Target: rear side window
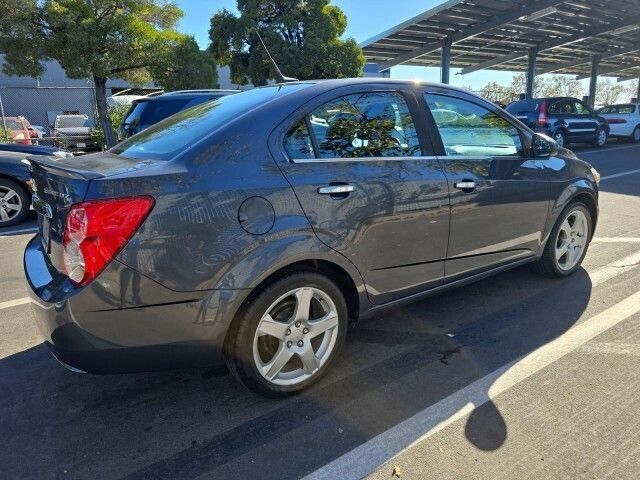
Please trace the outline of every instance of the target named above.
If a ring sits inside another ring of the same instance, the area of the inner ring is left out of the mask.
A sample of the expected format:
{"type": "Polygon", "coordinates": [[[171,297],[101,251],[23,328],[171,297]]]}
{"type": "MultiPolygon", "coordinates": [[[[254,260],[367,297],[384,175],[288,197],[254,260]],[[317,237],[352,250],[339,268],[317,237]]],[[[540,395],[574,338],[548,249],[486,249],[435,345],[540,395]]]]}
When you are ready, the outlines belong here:
{"type": "Polygon", "coordinates": [[[561,100],[553,103],[549,106],[548,111],[549,114],[570,114],[574,113],[573,111],[572,102],[569,100],[561,100]]]}
{"type": "Polygon", "coordinates": [[[285,150],[291,159],[311,159],[315,157],[311,139],[307,127],[306,122],[302,121],[289,131],[285,139],[285,150]]]}
{"type": "Polygon", "coordinates": [[[482,157],[491,156],[516,156],[522,154],[522,145],[518,130],[506,120],[491,110],[469,101],[454,97],[439,95],[426,94],[425,97],[440,134],[447,156],[478,156],[482,157]]]}
{"type": "Polygon", "coordinates": [[[319,158],[402,157],[422,155],[415,126],[407,105],[401,94],[394,92],[368,92],[345,96],[329,102],[316,109],[309,115],[309,123],[316,141],[319,158]]]}

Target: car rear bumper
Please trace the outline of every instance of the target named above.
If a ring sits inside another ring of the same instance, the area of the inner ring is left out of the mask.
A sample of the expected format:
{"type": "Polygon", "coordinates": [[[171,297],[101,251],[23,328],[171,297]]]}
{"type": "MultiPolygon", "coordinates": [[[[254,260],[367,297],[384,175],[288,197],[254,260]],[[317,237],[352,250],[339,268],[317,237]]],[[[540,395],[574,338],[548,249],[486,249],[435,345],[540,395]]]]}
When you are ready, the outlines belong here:
{"type": "Polygon", "coordinates": [[[112,262],[97,279],[85,287],[76,289],[66,277],[52,267],[37,235],[27,246],[24,257],[24,265],[36,323],[47,344],[56,358],[70,368],[90,373],[123,373],[178,368],[216,366],[221,364],[223,343],[232,317],[231,307],[240,303],[244,297],[242,290],[222,290],[191,292],[174,292],[141,275],[131,268],[117,261],[112,262]]]}

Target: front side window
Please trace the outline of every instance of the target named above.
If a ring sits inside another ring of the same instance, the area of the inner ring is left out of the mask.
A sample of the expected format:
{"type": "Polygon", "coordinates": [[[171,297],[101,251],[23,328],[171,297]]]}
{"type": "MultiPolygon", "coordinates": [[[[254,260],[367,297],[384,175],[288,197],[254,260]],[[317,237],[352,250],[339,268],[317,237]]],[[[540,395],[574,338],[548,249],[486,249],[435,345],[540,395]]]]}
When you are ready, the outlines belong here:
{"type": "Polygon", "coordinates": [[[316,138],[319,158],[397,157],[420,156],[421,151],[415,126],[408,108],[401,94],[393,92],[369,92],[345,96],[327,103],[313,111],[309,117],[312,133],[316,138]]]}
{"type": "Polygon", "coordinates": [[[577,102],[574,102],[575,109],[577,114],[582,115],[591,115],[592,111],[581,102],[575,101],[577,102]]]}
{"type": "Polygon", "coordinates": [[[507,156],[516,156],[522,154],[522,145],[518,130],[506,120],[487,108],[481,106],[469,101],[454,97],[439,95],[426,94],[425,97],[440,134],[447,156],[478,156],[482,157],[507,156]]]}

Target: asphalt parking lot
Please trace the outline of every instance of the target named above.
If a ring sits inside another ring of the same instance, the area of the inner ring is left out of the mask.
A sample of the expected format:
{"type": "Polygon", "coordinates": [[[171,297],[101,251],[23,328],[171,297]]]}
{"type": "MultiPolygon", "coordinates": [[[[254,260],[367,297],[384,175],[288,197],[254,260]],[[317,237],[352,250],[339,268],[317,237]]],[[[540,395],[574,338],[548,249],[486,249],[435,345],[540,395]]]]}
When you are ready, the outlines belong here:
{"type": "Polygon", "coordinates": [[[317,386],[297,398],[270,401],[246,391],[227,374],[195,370],[129,375],[98,376],[75,374],[59,366],[46,351],[32,321],[22,271],[22,252],[30,236],[31,223],[0,234],[0,478],[129,479],[218,479],[359,478],[390,479],[395,469],[402,479],[547,478],[637,479],[640,471],[640,245],[640,145],[612,144],[604,149],[579,148],[575,150],[602,173],[599,225],[582,270],[567,280],[545,280],[523,267],[388,313],[353,329],[336,368],[317,386]]]}

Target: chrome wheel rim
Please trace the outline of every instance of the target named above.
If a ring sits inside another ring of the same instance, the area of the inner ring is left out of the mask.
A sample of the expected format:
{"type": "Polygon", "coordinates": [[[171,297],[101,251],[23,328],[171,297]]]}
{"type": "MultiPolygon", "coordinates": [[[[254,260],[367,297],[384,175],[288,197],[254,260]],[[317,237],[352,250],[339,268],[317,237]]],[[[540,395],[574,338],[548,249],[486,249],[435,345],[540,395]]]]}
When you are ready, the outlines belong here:
{"type": "Polygon", "coordinates": [[[16,191],[8,187],[0,186],[0,224],[12,220],[19,215],[22,209],[22,200],[16,191]]]}
{"type": "Polygon", "coordinates": [[[606,143],[607,136],[605,131],[604,130],[600,130],[598,133],[597,138],[598,145],[602,146],[603,145],[606,143]]]}
{"type": "Polygon", "coordinates": [[[588,239],[589,228],[586,216],[581,210],[574,210],[567,215],[560,227],[556,240],[556,246],[555,250],[556,260],[560,269],[564,271],[568,271],[575,267],[580,261],[583,255],[588,239]]]}
{"type": "Polygon", "coordinates": [[[557,143],[559,147],[563,147],[564,145],[564,135],[560,132],[558,132],[554,137],[555,142],[557,143]]]}
{"type": "Polygon", "coordinates": [[[634,139],[636,142],[640,142],[640,129],[638,126],[634,131],[633,135],[634,139]]]}
{"type": "Polygon", "coordinates": [[[302,287],[287,292],[271,304],[258,323],[253,342],[253,358],[259,373],[269,382],[276,385],[295,385],[303,382],[315,375],[330,357],[335,347],[338,335],[339,318],[335,304],[327,294],[315,287],[302,287]]]}

